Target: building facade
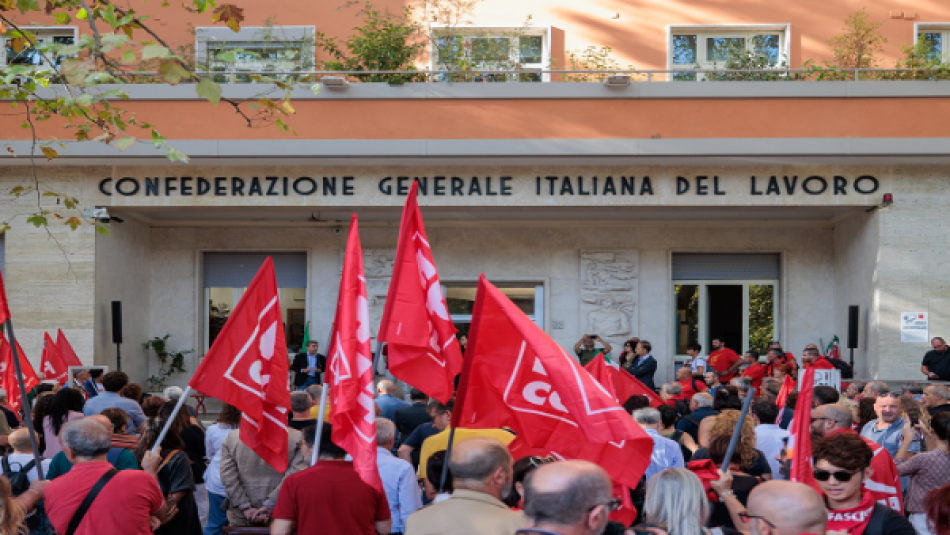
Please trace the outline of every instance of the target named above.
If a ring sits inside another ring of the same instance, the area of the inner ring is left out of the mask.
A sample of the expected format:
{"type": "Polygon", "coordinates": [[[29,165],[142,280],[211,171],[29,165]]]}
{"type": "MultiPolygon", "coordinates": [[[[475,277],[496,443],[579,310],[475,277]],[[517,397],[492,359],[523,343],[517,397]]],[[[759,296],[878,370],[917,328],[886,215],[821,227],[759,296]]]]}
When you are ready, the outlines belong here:
{"type": "MultiPolygon", "coordinates": [[[[129,84],[127,108],[155,123],[192,162],[174,165],[145,142],[122,152],[94,142],[68,142],[59,159],[36,164],[41,187],[76,196],[82,208],[105,207],[110,234],[56,227],[49,234],[22,221],[30,208],[56,199],[21,195],[0,206],[0,215],[14,227],[4,234],[4,276],[20,341],[31,360],[38,364],[44,331],[64,330],[84,362],[115,366],[110,303],[123,302],[122,368],[143,383],[158,367],[142,343],[169,333],[172,350],[194,349],[185,366],[194,370],[266,254],[275,257],[288,345],[297,350],[306,330],[324,345],[331,328],[350,213],[359,213],[374,336],[387,293],[402,206],[412,180],[420,181],[420,202],[452,317],[461,332],[467,332],[477,279],[482,272],[561,345],[570,349],[583,334],[598,334],[613,345],[615,358],[632,335],[651,341],[661,381],[670,378],[688,343],[722,337],[736,350],[760,349],[773,339],[798,356],[807,343],[827,345],[836,334],[846,346],[849,305],[860,307],[855,365],[858,377],[916,380],[929,337],[945,334],[950,323],[950,257],[943,246],[949,234],[942,216],[950,171],[947,117],[950,81],[711,81],[693,70],[653,74],[615,89],[539,71],[533,83],[440,82],[392,84],[352,82],[343,90],[314,92],[308,84],[293,90],[295,137],[272,128],[245,128],[228,107],[200,101],[191,85],[129,84]],[[930,329],[915,338],[903,325],[916,322],[924,315],[930,329]]],[[[720,14],[673,2],[621,11],[604,3],[581,14],[571,2],[526,2],[509,11],[503,2],[485,0],[472,14],[475,39],[515,39],[528,70],[543,71],[585,46],[613,45],[620,62],[657,70],[716,66],[724,44],[758,47],[799,67],[806,58],[829,56],[821,46],[853,9],[792,14],[774,5],[748,1],[720,14]]],[[[867,10],[890,39],[882,57],[890,61],[919,34],[940,44],[950,12],[899,12],[877,1],[867,10]]],[[[319,31],[344,36],[353,21],[324,2],[310,2],[279,28],[297,42],[319,31]]],[[[229,42],[251,43],[269,15],[265,2],[250,2],[242,33],[202,27],[191,37],[199,55],[227,49],[229,42]]],[[[29,146],[16,123],[0,129],[1,142],[19,156],[1,155],[0,184],[5,190],[33,183],[29,146]]],[[[224,97],[252,100],[262,89],[224,68],[224,97]]],[[[167,16],[166,29],[173,35],[191,20],[167,16]]],[[[49,139],[67,137],[55,121],[41,132],[49,139]]],[[[190,374],[177,374],[170,381],[184,384],[190,374]]]]}

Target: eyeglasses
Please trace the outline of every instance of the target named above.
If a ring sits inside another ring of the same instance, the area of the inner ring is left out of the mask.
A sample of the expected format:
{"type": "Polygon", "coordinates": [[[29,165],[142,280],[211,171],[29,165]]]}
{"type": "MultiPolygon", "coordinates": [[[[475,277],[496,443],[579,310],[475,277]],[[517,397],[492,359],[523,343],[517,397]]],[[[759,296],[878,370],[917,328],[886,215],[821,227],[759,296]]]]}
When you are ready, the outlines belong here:
{"type": "Polygon", "coordinates": [[[545,464],[555,462],[558,460],[553,456],[541,457],[537,456],[533,456],[529,458],[529,462],[531,466],[537,468],[545,464]]]}
{"type": "Polygon", "coordinates": [[[882,393],[878,393],[877,397],[879,398],[884,397],[890,397],[896,399],[898,399],[902,396],[898,393],[894,392],[880,392],[882,393]]]}
{"type": "Polygon", "coordinates": [[[858,472],[852,472],[843,470],[832,472],[825,470],[816,469],[813,473],[816,480],[824,482],[829,480],[833,476],[838,481],[843,483],[851,480],[851,478],[858,472]]]}
{"type": "Polygon", "coordinates": [[[750,515],[747,511],[743,511],[738,513],[739,518],[744,522],[748,523],[752,519],[759,519],[766,523],[769,527],[773,529],[778,529],[775,525],[764,517],[757,515],[750,515]]]}
{"type": "Polygon", "coordinates": [[[811,417],[811,423],[815,423],[817,421],[826,420],[830,420],[834,421],[834,419],[826,417],[811,417]]]}
{"type": "Polygon", "coordinates": [[[596,504],[590,507],[586,512],[590,512],[601,505],[606,506],[608,512],[613,512],[619,509],[622,503],[620,498],[613,498],[605,503],[596,504]]]}

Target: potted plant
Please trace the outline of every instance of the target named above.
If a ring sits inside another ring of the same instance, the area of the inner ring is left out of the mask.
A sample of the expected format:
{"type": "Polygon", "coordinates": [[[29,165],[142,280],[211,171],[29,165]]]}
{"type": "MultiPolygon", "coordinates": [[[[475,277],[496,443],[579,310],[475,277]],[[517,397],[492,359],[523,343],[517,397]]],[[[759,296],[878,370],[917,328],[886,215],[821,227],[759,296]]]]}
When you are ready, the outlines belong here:
{"type": "Polygon", "coordinates": [[[156,337],[144,343],[145,350],[153,350],[160,363],[160,367],[157,375],[153,375],[148,378],[149,387],[149,391],[160,392],[164,391],[167,379],[173,374],[177,372],[185,372],[184,360],[185,356],[194,352],[192,349],[182,351],[172,352],[168,349],[168,341],[171,335],[167,334],[163,337],[156,337]]]}

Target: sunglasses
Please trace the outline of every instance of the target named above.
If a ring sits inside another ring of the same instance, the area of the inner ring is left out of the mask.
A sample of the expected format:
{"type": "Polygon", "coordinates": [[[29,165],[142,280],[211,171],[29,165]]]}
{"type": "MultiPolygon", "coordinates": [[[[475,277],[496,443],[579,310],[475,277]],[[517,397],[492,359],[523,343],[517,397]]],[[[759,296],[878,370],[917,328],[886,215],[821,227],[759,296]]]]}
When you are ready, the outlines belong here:
{"type": "Polygon", "coordinates": [[[833,476],[838,481],[843,483],[851,480],[854,475],[859,472],[851,472],[843,470],[833,472],[825,470],[816,469],[813,473],[816,480],[824,482],[829,480],[833,476]]]}
{"type": "Polygon", "coordinates": [[[777,529],[775,525],[764,517],[756,515],[750,515],[747,511],[743,511],[738,513],[739,518],[744,522],[747,523],[752,519],[759,519],[766,523],[769,527],[773,529],[777,529]]]}

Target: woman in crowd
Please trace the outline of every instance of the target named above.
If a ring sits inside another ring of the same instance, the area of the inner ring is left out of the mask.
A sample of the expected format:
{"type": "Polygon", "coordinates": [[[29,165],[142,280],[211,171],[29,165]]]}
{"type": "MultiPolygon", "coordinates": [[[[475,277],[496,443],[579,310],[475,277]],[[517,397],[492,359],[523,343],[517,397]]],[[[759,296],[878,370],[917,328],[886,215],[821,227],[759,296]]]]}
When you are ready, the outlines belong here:
{"type": "Polygon", "coordinates": [[[161,408],[166,402],[163,398],[156,396],[149,396],[141,404],[144,415],[148,418],[155,418],[159,416],[159,412],[161,408]]]}
{"type": "Polygon", "coordinates": [[[227,496],[220,478],[221,447],[230,432],[239,428],[242,413],[239,409],[229,404],[224,404],[220,414],[215,424],[209,426],[205,433],[205,449],[207,457],[211,459],[204,473],[204,477],[209,503],[209,513],[207,523],[204,530],[204,535],[220,535],[228,523],[226,513],[221,507],[227,496]]]}
{"type": "MultiPolygon", "coordinates": [[[[746,507],[749,495],[754,488],[764,480],[760,477],[751,476],[744,473],[741,468],[742,460],[738,447],[727,465],[731,479],[731,489],[740,503],[746,507]]],[[[725,456],[731,437],[720,435],[713,439],[708,450],[710,458],[717,468],[725,465],[725,456]]],[[[710,526],[724,526],[736,528],[730,515],[730,511],[722,501],[718,500],[712,504],[712,513],[710,519],[710,526]]]]}
{"type": "MultiPolygon", "coordinates": [[[[741,462],[739,468],[742,472],[748,475],[765,479],[771,479],[771,469],[765,456],[760,450],[756,449],[756,442],[754,421],[751,416],[747,415],[741,431],[740,439],[736,449],[739,453],[741,462]]],[[[713,420],[708,429],[708,436],[709,444],[718,437],[730,438],[738,423],[739,411],[731,410],[726,410],[722,414],[704,419],[703,424],[707,420],[713,420]]],[[[707,447],[701,447],[694,452],[691,460],[700,460],[711,458],[707,447]]]]}
{"type": "Polygon", "coordinates": [[[950,483],[928,492],[924,499],[924,505],[929,523],[928,528],[933,533],[937,535],[950,535],[950,483]]]}
{"type": "Polygon", "coordinates": [[[137,403],[141,404],[143,400],[144,395],[143,388],[139,384],[135,383],[128,383],[120,392],[120,396],[133,400],[137,403]]]}
{"type": "Polygon", "coordinates": [[[638,338],[634,337],[625,342],[622,353],[619,359],[620,366],[626,369],[633,364],[634,359],[638,356],[634,353],[639,342],[638,338]]]}
{"type": "Polygon", "coordinates": [[[786,364],[782,364],[773,368],[772,377],[784,382],[786,376],[791,376],[793,369],[791,365],[786,364]]]}
{"type": "Polygon", "coordinates": [[[679,468],[668,468],[653,476],[647,484],[643,514],[646,522],[643,526],[659,527],[670,535],[738,535],[739,532],[729,528],[720,528],[708,529],[704,527],[710,515],[710,506],[702,485],[698,477],[688,470],[679,468]]]}
{"type": "Polygon", "coordinates": [[[130,420],[129,416],[124,410],[117,408],[109,408],[104,410],[100,413],[111,420],[113,426],[112,447],[117,447],[135,451],[139,443],[139,437],[127,433],[127,427],[130,420]]]}
{"type": "Polygon", "coordinates": [[[424,482],[424,489],[425,497],[432,503],[438,503],[449,499],[454,490],[452,474],[450,470],[446,470],[446,476],[442,490],[442,492],[439,492],[439,485],[441,481],[441,476],[445,462],[445,451],[443,450],[433,454],[428,458],[426,466],[427,473],[424,482]]]}
{"type": "Polygon", "coordinates": [[[899,475],[910,476],[910,481],[905,497],[905,508],[911,522],[919,535],[932,535],[936,533],[928,526],[924,501],[925,495],[932,490],[939,488],[950,480],[950,412],[940,412],[935,415],[928,426],[922,422],[913,427],[909,418],[905,420],[905,424],[902,430],[903,440],[895,458],[899,475]],[[912,454],[908,450],[919,430],[927,444],[928,451],[924,453],[912,454]]]}
{"type": "MultiPolygon", "coordinates": [[[[187,454],[183,451],[184,445],[177,425],[171,425],[161,444],[159,455],[162,459],[158,472],[159,486],[167,504],[178,508],[177,514],[169,521],[155,531],[155,535],[201,535],[202,530],[194,494],[195,486],[190,462],[187,454]]],[[[141,465],[144,454],[154,446],[165,423],[162,418],[148,419],[139,446],[135,451],[136,457],[141,465]]]]}
{"type": "Polygon", "coordinates": [[[32,416],[32,420],[37,428],[37,432],[39,443],[38,447],[41,453],[45,450],[45,435],[42,424],[45,418],[50,413],[55,396],[52,392],[47,391],[38,395],[33,405],[32,416]]]}
{"type": "Polygon", "coordinates": [[[671,439],[679,444],[684,458],[684,462],[689,463],[693,453],[699,447],[689,434],[681,430],[677,430],[675,426],[679,418],[677,411],[674,407],[667,405],[662,405],[656,409],[660,412],[662,429],[657,432],[662,436],[671,439]]]}
{"type": "Polygon", "coordinates": [[[83,395],[79,390],[72,388],[63,388],[56,393],[48,413],[42,421],[45,438],[45,449],[43,453],[43,458],[50,459],[62,450],[61,444],[58,438],[62,427],[67,422],[81,419],[85,416],[82,411],[85,401],[83,395]]]}
{"type": "MultiPolygon", "coordinates": [[[[187,411],[182,408],[176,415],[172,425],[182,439],[183,449],[190,459],[195,485],[204,484],[205,460],[206,449],[205,444],[205,434],[203,429],[193,424],[187,411]]],[[[162,420],[169,419],[175,407],[174,403],[167,402],[162,407],[159,415],[162,420]]]]}
{"type": "MultiPolygon", "coordinates": [[[[714,396],[713,409],[716,411],[721,411],[732,410],[737,411],[741,409],[742,402],[738,394],[738,388],[732,385],[721,385],[716,391],[714,396]]],[[[710,429],[714,423],[714,419],[707,417],[700,422],[697,435],[698,441],[698,445],[703,448],[708,447],[710,439],[710,429]]]]}
{"type": "Polygon", "coordinates": [[[863,429],[866,424],[871,421],[877,419],[877,415],[874,409],[875,402],[876,402],[875,398],[863,398],[859,401],[857,410],[858,416],[854,429],[859,432],[863,429]]]}

